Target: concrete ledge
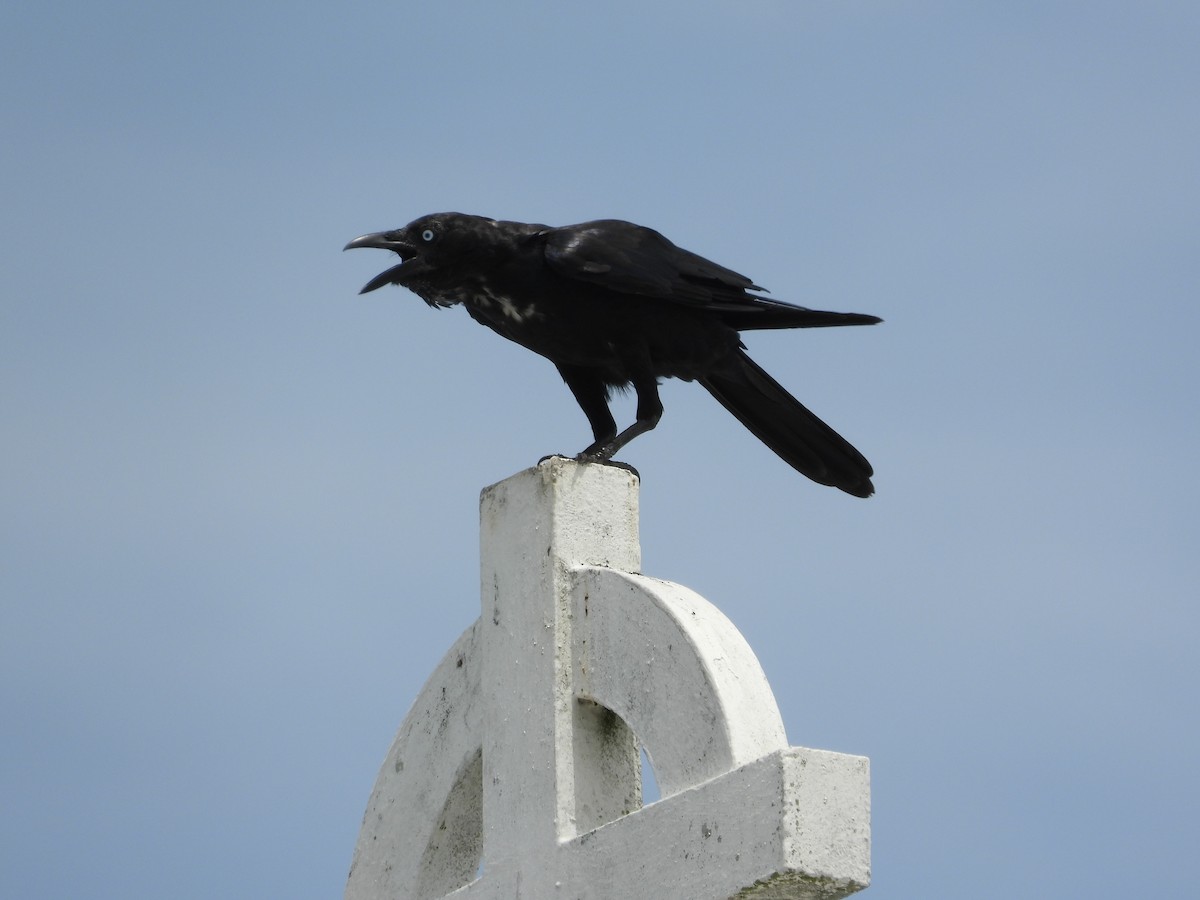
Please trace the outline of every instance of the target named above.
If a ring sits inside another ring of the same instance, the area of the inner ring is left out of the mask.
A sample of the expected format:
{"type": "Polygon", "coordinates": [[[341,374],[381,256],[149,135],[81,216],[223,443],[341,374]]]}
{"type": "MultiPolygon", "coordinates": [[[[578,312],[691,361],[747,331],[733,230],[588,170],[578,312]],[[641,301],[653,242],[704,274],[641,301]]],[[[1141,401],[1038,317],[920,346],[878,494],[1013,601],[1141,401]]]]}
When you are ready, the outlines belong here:
{"type": "Polygon", "coordinates": [[[840,898],[866,887],[870,882],[869,795],[869,762],[866,758],[803,748],[789,748],[755,761],[571,841],[582,852],[569,856],[577,866],[561,887],[572,897],[730,897],[748,887],[765,892],[770,887],[779,892],[739,895],[802,898],[840,898]]]}

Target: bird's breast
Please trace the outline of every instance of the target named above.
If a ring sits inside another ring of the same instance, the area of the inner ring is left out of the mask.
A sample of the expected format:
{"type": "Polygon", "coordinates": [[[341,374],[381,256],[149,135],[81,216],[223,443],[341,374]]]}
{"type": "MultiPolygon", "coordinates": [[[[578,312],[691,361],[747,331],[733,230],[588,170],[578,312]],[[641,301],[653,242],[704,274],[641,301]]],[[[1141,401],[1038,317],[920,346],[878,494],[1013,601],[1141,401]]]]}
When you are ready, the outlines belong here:
{"type": "Polygon", "coordinates": [[[545,314],[536,302],[493,290],[483,285],[471,289],[469,299],[465,300],[466,304],[488,319],[503,323],[518,325],[540,318],[544,318],[545,314]]]}

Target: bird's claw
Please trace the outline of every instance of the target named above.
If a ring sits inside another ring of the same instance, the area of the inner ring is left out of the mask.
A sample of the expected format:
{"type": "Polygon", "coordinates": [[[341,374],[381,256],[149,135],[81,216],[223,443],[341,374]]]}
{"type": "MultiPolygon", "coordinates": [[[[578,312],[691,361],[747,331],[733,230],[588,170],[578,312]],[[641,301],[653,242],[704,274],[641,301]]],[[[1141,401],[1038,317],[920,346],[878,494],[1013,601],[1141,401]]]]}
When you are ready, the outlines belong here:
{"type": "Polygon", "coordinates": [[[585,452],[572,456],[564,454],[548,454],[537,461],[539,466],[549,461],[558,459],[569,460],[586,464],[597,464],[615,467],[628,471],[640,480],[640,474],[636,468],[629,464],[613,460],[595,453],[589,453],[585,452]]]}
{"type": "Polygon", "coordinates": [[[611,459],[608,455],[604,455],[596,453],[589,453],[585,452],[579,454],[575,457],[576,461],[588,464],[599,464],[614,467],[628,471],[640,480],[640,474],[636,468],[629,464],[611,459]]]}

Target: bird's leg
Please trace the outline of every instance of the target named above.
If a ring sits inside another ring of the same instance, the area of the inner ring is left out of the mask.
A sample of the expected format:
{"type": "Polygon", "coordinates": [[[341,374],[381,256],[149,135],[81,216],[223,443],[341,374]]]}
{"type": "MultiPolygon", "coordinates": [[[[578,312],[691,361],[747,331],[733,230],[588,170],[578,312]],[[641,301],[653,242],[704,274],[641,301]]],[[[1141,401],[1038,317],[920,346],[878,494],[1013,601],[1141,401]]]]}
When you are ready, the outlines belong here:
{"type": "Polygon", "coordinates": [[[617,433],[616,423],[608,406],[607,389],[603,381],[593,371],[558,364],[558,370],[587,418],[592,429],[595,441],[592,446],[601,446],[615,437],[617,433]]]}
{"type": "Polygon", "coordinates": [[[662,416],[663,408],[659,395],[657,382],[652,375],[635,379],[634,385],[638,399],[635,422],[614,437],[603,440],[597,434],[597,440],[580,454],[578,458],[583,461],[607,461],[634,438],[655,428],[662,416]]]}

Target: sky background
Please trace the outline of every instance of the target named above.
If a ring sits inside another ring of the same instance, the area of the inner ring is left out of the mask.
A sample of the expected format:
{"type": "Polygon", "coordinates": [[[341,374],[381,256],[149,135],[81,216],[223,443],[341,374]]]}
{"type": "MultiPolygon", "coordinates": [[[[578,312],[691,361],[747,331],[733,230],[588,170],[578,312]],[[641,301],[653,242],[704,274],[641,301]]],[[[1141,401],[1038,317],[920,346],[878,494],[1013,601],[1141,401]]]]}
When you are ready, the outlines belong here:
{"type": "Polygon", "coordinates": [[[801,305],[882,315],[876,328],[750,334],[752,356],[872,459],[878,495],[865,502],[806,481],[773,456],[695,384],[666,383],[662,424],[620,454],[640,470],[644,572],[693,587],[729,615],[761,659],[793,744],[870,756],[873,767],[873,899],[1182,896],[1200,835],[1198,594],[1200,187],[1200,4],[1174,3],[617,2],[611,3],[47,3],[5,4],[0,23],[0,890],[3,898],[324,898],[340,896],[368,794],[397,727],[438,659],[478,613],[478,491],[556,452],[576,452],[591,440],[586,422],[550,364],[450,311],[433,311],[402,289],[355,294],[390,258],[381,252],[340,253],[347,239],[445,209],[555,225],[613,216],[647,224],[801,305]]]}

